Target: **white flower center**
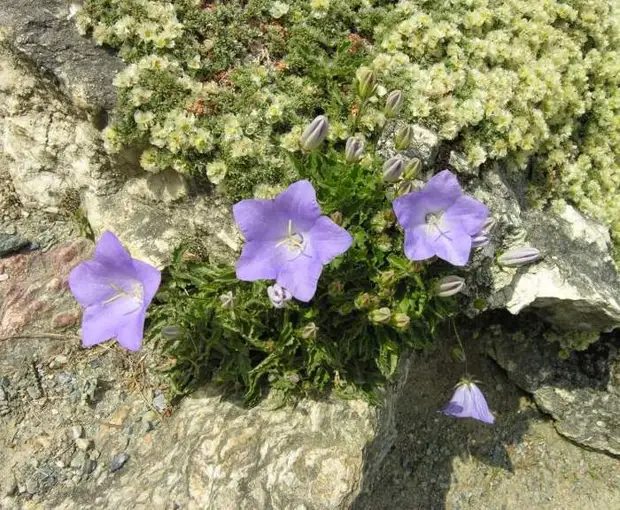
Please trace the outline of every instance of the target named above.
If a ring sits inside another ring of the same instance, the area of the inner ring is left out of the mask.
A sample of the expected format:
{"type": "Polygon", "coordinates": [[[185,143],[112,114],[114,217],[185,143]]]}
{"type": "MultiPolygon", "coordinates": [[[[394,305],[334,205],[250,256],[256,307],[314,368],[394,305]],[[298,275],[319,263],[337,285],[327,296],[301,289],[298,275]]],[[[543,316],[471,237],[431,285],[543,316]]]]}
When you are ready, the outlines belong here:
{"type": "Polygon", "coordinates": [[[444,211],[441,211],[437,213],[427,213],[425,217],[425,222],[429,228],[434,230],[439,234],[435,240],[437,240],[442,237],[446,237],[448,240],[452,240],[448,235],[451,231],[443,231],[441,221],[444,211]]]}
{"type": "Polygon", "coordinates": [[[125,314],[132,313],[141,307],[142,307],[144,299],[144,290],[141,282],[135,280],[131,282],[130,290],[125,290],[115,283],[113,282],[109,282],[109,286],[117,292],[114,295],[103,302],[102,305],[105,306],[122,298],[127,298],[134,302],[136,306],[135,308],[125,314]]]}
{"type": "Polygon", "coordinates": [[[294,257],[290,260],[294,260],[301,255],[310,256],[303,252],[307,247],[307,241],[302,233],[294,231],[292,220],[288,220],[287,233],[282,240],[278,242],[276,246],[285,246],[287,249],[294,257]]]}

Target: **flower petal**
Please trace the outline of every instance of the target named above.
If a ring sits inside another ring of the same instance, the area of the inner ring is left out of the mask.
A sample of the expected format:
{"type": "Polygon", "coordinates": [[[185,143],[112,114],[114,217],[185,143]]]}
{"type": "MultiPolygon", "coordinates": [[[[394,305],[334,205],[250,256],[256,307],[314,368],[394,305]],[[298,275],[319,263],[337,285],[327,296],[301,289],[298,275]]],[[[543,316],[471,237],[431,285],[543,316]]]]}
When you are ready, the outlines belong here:
{"type": "Polygon", "coordinates": [[[436,228],[433,229],[436,234],[435,238],[430,241],[434,251],[437,256],[455,266],[463,266],[467,264],[471,251],[471,237],[463,231],[457,228],[447,229],[451,225],[447,225],[442,221],[440,225],[441,232],[438,232],[436,228]]]}
{"type": "Polygon", "coordinates": [[[76,299],[84,308],[104,301],[112,297],[117,292],[109,285],[109,269],[99,261],[84,261],[74,268],[69,275],[68,280],[69,286],[72,293],[76,299]]]}
{"type": "Polygon", "coordinates": [[[293,221],[301,230],[306,231],[310,230],[315,222],[321,215],[321,210],[316,198],[316,193],[314,188],[310,182],[306,180],[301,180],[292,184],[282,193],[275,198],[275,202],[279,211],[293,221]]]}
{"type": "Polygon", "coordinates": [[[424,224],[426,215],[429,211],[429,203],[427,195],[424,191],[415,191],[396,198],[393,202],[393,208],[399,224],[405,229],[413,228],[418,225],[424,224]]]}
{"type": "Polygon", "coordinates": [[[339,255],[347,251],[352,243],[352,237],[346,230],[339,226],[326,216],[322,216],[316,220],[314,225],[308,234],[309,238],[309,243],[311,244],[316,255],[322,264],[326,264],[339,255]]]}
{"type": "Polygon", "coordinates": [[[146,309],[151,302],[157,291],[161,282],[161,272],[155,267],[149,264],[133,258],[133,263],[137,276],[143,287],[143,307],[146,309]]]}
{"type": "Polygon", "coordinates": [[[138,313],[134,314],[118,329],[117,340],[122,347],[132,351],[138,351],[142,345],[145,319],[145,312],[144,309],[138,313]]]}
{"type": "Polygon", "coordinates": [[[276,279],[278,284],[285,288],[297,299],[304,302],[310,301],[316,292],[318,282],[323,266],[317,257],[305,256],[302,254],[293,260],[287,261],[280,267],[276,279]]]}
{"type": "Polygon", "coordinates": [[[490,424],[494,423],[495,419],[488,407],[486,399],[480,389],[475,384],[471,384],[470,389],[472,400],[471,417],[490,424]]]}
{"type": "Polygon", "coordinates": [[[130,255],[116,235],[109,231],[105,231],[101,236],[97,242],[95,249],[94,259],[107,266],[114,267],[131,276],[135,275],[133,270],[132,259],[130,255]]]}
{"type": "Polygon", "coordinates": [[[128,297],[123,297],[105,304],[97,304],[86,309],[83,316],[82,323],[82,340],[83,346],[88,347],[95,345],[114,338],[121,327],[130,319],[131,315],[140,310],[141,306],[136,300],[128,297]]]}
{"type": "Polygon", "coordinates": [[[431,178],[424,187],[423,191],[431,196],[436,207],[440,210],[445,210],[455,202],[463,193],[459,183],[455,175],[448,170],[445,170],[440,172],[431,178]]]}
{"type": "Polygon", "coordinates": [[[478,233],[490,215],[488,207],[475,199],[466,195],[462,195],[447,209],[442,217],[443,221],[453,224],[460,224],[460,228],[465,231],[468,235],[472,236],[478,233]]]}
{"type": "Polygon", "coordinates": [[[287,232],[288,219],[282,214],[280,209],[276,204],[274,200],[252,199],[248,199],[237,203],[233,207],[233,215],[244,236],[247,241],[255,241],[278,240],[285,236],[287,232]]]}
{"type": "Polygon", "coordinates": [[[264,279],[275,279],[278,273],[278,270],[284,258],[282,252],[285,248],[277,247],[275,241],[252,241],[246,243],[243,248],[241,255],[236,264],[236,275],[241,280],[248,281],[252,281],[264,279]]]}
{"type": "Polygon", "coordinates": [[[405,230],[404,250],[406,255],[409,260],[416,261],[424,260],[433,257],[435,254],[435,250],[429,236],[429,228],[425,225],[419,225],[414,228],[405,230]]]}

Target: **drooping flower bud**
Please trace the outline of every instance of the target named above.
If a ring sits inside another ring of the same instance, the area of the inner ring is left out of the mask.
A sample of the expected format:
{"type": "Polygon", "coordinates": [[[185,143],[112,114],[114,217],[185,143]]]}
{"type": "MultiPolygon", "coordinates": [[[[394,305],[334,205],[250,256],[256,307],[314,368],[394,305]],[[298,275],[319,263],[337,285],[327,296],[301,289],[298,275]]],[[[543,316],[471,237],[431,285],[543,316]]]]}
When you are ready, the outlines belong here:
{"type": "Polygon", "coordinates": [[[414,189],[413,182],[409,180],[403,180],[401,183],[400,182],[396,191],[396,196],[401,196],[411,192],[415,190],[414,189]]]}
{"type": "Polygon", "coordinates": [[[394,90],[387,95],[386,102],[384,112],[387,118],[393,118],[397,116],[400,112],[402,108],[404,102],[404,98],[403,94],[401,90],[394,90]]]}
{"type": "Polygon", "coordinates": [[[449,297],[454,295],[460,292],[464,288],[465,280],[461,277],[454,275],[450,275],[440,279],[437,285],[435,294],[439,297],[449,297]]]}
{"type": "Polygon", "coordinates": [[[400,151],[405,150],[409,147],[413,138],[413,129],[410,125],[406,125],[401,127],[396,131],[394,140],[395,148],[400,151]]]}
{"type": "Polygon", "coordinates": [[[364,101],[371,97],[374,93],[377,87],[376,80],[376,76],[373,70],[367,67],[362,66],[358,69],[356,73],[357,85],[357,92],[360,99],[364,101]]]}
{"type": "Polygon", "coordinates": [[[315,323],[314,322],[310,322],[303,327],[301,333],[302,338],[307,339],[312,339],[316,338],[317,333],[318,329],[315,323]]]}
{"type": "Polygon", "coordinates": [[[303,150],[307,151],[311,151],[320,146],[327,136],[329,126],[327,118],[322,115],[318,115],[306,128],[300,138],[300,144],[303,150]]]}
{"type": "Polygon", "coordinates": [[[417,158],[413,158],[408,161],[405,165],[403,176],[404,180],[409,180],[411,181],[417,177],[421,164],[420,160],[417,158]]]}
{"type": "Polygon", "coordinates": [[[399,156],[394,156],[385,162],[383,166],[383,178],[384,182],[395,182],[399,180],[403,172],[404,168],[404,163],[403,159],[399,156]]]}
{"type": "Polygon", "coordinates": [[[408,328],[410,323],[410,319],[408,315],[403,313],[396,313],[393,317],[393,325],[397,328],[403,330],[408,328]]]}
{"type": "Polygon", "coordinates": [[[489,232],[482,231],[472,237],[472,245],[471,243],[472,248],[478,248],[486,246],[490,243],[491,236],[489,232]]]}
{"type": "Polygon", "coordinates": [[[345,151],[345,155],[346,161],[350,163],[354,163],[358,161],[362,158],[364,152],[365,144],[363,140],[354,137],[350,137],[346,142],[345,151]]]}
{"type": "Polygon", "coordinates": [[[269,286],[267,289],[268,296],[272,303],[275,308],[282,308],[286,302],[292,300],[292,295],[290,291],[276,283],[272,286],[269,286]]]}
{"type": "Polygon", "coordinates": [[[374,310],[369,313],[369,318],[373,323],[380,324],[386,324],[390,322],[391,318],[391,313],[390,309],[386,307],[384,307],[374,310]]]}
{"type": "Polygon", "coordinates": [[[526,246],[515,248],[505,252],[497,258],[498,263],[503,266],[514,267],[520,266],[534,262],[540,259],[542,256],[539,250],[535,248],[526,246]]]}

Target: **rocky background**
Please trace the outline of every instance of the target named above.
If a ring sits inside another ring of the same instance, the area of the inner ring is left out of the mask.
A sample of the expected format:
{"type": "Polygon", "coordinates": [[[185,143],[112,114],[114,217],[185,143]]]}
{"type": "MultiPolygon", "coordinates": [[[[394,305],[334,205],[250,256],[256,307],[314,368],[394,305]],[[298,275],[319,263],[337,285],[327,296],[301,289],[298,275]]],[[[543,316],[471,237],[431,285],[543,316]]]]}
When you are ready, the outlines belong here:
{"type": "Polygon", "coordinates": [[[358,401],[306,401],[294,408],[278,408],[270,398],[251,411],[209,386],[173,408],[159,388],[151,350],[132,355],[109,344],[82,351],[77,334],[81,312],[65,286],[67,273],[93,250],[87,235],[113,229],[137,257],[163,267],[180,240],[199,237],[212,257],[226,258],[239,247],[227,205],[174,172],[148,175],[140,170],[131,151],[114,158],[105,152],[100,135],[116,98],[111,82],[123,63],[77,34],[72,25],[76,7],[62,0],[0,1],[0,379],[0,508],[121,508],[300,509],[581,508],[620,508],[620,339],[613,330],[620,325],[620,281],[606,230],[565,203],[543,212],[524,209],[524,183],[513,181],[509,169],[497,168],[479,177],[441,144],[435,134],[417,126],[413,152],[427,168],[441,160],[460,173],[472,193],[489,205],[499,221],[488,253],[529,242],[544,252],[544,261],[526,268],[498,270],[484,251],[474,259],[463,304],[470,319],[459,325],[474,372],[482,381],[498,423],[494,427],[450,419],[437,413],[464,368],[449,355],[455,341],[450,329],[439,336],[435,351],[413,355],[402,364],[399,380],[386,392],[384,405],[378,410],[358,401]],[[567,355],[577,345],[582,351],[567,355]]]}

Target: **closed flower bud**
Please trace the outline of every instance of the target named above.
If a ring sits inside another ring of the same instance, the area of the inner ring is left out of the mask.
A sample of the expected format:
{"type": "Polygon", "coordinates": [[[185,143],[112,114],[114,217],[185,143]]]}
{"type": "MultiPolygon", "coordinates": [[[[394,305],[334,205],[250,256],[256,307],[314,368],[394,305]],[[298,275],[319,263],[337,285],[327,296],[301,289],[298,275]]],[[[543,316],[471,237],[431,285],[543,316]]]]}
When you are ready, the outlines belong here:
{"type": "Polygon", "coordinates": [[[378,280],[381,285],[390,286],[392,286],[396,281],[396,276],[394,271],[392,270],[387,270],[389,271],[384,271],[379,275],[379,279],[378,280]]]}
{"type": "Polygon", "coordinates": [[[354,163],[358,161],[362,158],[364,151],[365,145],[363,140],[354,137],[350,137],[346,142],[345,151],[345,155],[346,161],[350,163],[354,163]]]}
{"type": "Polygon", "coordinates": [[[344,286],[342,282],[337,280],[332,282],[328,285],[328,292],[330,296],[337,296],[342,294],[344,290],[344,286]]]}
{"type": "Polygon", "coordinates": [[[421,164],[420,160],[416,158],[412,158],[412,159],[408,161],[405,165],[403,176],[405,180],[409,180],[411,181],[416,178],[419,172],[421,164]]]}
{"type": "Polygon", "coordinates": [[[181,334],[182,330],[179,326],[175,325],[170,325],[172,326],[166,326],[162,328],[161,333],[163,337],[170,339],[174,339],[178,338],[181,334]]]}
{"type": "Polygon", "coordinates": [[[395,182],[399,180],[403,172],[404,168],[404,163],[403,159],[399,156],[394,156],[385,162],[383,166],[383,178],[384,182],[395,182]]]}
{"type": "Polygon", "coordinates": [[[331,220],[338,225],[341,226],[343,222],[343,217],[341,212],[337,211],[330,215],[331,220]]]}
{"type": "Polygon", "coordinates": [[[472,237],[472,248],[477,248],[486,246],[489,244],[491,237],[490,233],[482,231],[472,237]]]}
{"type": "Polygon", "coordinates": [[[409,328],[410,320],[409,316],[403,313],[397,313],[395,314],[394,314],[392,322],[395,327],[402,330],[409,328]]]}
{"type": "Polygon", "coordinates": [[[500,255],[497,260],[500,265],[511,267],[521,266],[527,264],[537,261],[542,257],[540,251],[532,247],[524,246],[509,250],[500,255]]]}
{"type": "Polygon", "coordinates": [[[396,190],[396,194],[397,196],[401,196],[411,192],[415,190],[414,189],[413,182],[409,180],[403,180],[398,186],[396,190]]]}
{"type": "Polygon", "coordinates": [[[366,293],[361,293],[356,297],[355,302],[355,307],[359,309],[369,309],[372,302],[370,294],[366,293]]]}
{"type": "Polygon", "coordinates": [[[318,329],[314,322],[310,322],[304,326],[301,332],[301,334],[302,338],[307,339],[312,339],[316,338],[317,333],[318,329]]]}
{"type": "Polygon", "coordinates": [[[386,103],[384,112],[387,118],[393,118],[397,116],[400,112],[402,108],[404,102],[404,98],[403,94],[401,90],[394,90],[388,94],[386,99],[386,103]]]}
{"type": "Polygon", "coordinates": [[[491,216],[489,216],[483,225],[481,229],[481,232],[489,233],[492,231],[496,224],[496,220],[491,216]]]}
{"type": "Polygon", "coordinates": [[[234,308],[234,296],[232,291],[229,291],[219,296],[220,301],[224,309],[229,309],[229,310],[234,308]]]}
{"type": "Polygon", "coordinates": [[[405,125],[398,129],[395,134],[394,142],[396,150],[402,151],[407,149],[410,145],[413,138],[413,128],[409,125],[405,125]]]}
{"type": "Polygon", "coordinates": [[[374,93],[377,87],[376,80],[376,76],[373,70],[367,67],[361,67],[356,71],[357,85],[357,92],[360,99],[364,101],[371,97],[374,93]]]}
{"type": "Polygon", "coordinates": [[[369,319],[376,324],[386,324],[390,322],[391,318],[391,313],[390,309],[386,307],[383,307],[376,310],[371,311],[369,315],[369,319]]]}
{"type": "Polygon", "coordinates": [[[437,285],[435,294],[439,297],[449,297],[454,295],[458,293],[463,289],[465,282],[464,278],[454,275],[450,275],[440,279],[437,285]]]}
{"type": "Polygon", "coordinates": [[[325,139],[327,135],[329,125],[326,116],[320,115],[315,118],[306,128],[302,134],[300,140],[300,144],[303,150],[307,151],[311,151],[320,146],[325,139]]]}

